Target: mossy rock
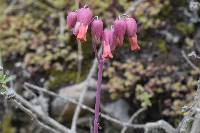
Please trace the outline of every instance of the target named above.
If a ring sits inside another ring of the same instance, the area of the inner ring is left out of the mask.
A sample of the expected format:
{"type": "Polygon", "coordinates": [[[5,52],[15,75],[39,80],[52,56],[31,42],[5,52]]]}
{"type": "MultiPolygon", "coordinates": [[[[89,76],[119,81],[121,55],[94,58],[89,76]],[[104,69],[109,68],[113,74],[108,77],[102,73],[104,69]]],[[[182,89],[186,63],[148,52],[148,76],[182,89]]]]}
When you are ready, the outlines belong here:
{"type": "MultiPolygon", "coordinates": [[[[49,80],[47,84],[48,84],[48,88],[51,89],[55,89],[62,86],[67,84],[71,84],[75,82],[76,82],[77,74],[77,72],[75,71],[69,71],[65,72],[65,71],[52,70],[51,72],[50,70],[50,77],[51,77],[53,78],[49,80]]],[[[80,79],[78,82],[82,81],[83,79],[84,81],[85,76],[82,72],[81,74],[80,79]]]]}
{"type": "Polygon", "coordinates": [[[52,80],[51,78],[48,82],[48,87],[49,89],[53,89],[58,88],[58,87],[68,83],[71,82],[75,81],[76,77],[76,73],[74,72],[66,72],[53,70],[53,71],[50,72],[50,76],[54,78],[52,80]]]}

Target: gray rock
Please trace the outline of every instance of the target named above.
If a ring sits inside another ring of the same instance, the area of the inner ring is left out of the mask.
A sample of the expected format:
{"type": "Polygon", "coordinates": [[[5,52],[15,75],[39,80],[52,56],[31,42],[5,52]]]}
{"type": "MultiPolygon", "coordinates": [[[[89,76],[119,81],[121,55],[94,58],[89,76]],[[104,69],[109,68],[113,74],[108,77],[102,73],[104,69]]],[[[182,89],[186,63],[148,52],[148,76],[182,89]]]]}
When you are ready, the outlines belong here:
{"type": "Polygon", "coordinates": [[[125,100],[121,99],[120,99],[116,101],[108,104],[106,105],[104,110],[109,114],[114,117],[122,121],[126,121],[125,122],[129,120],[129,117],[128,112],[130,108],[128,104],[125,100]]]}
{"type": "MultiPolygon", "coordinates": [[[[69,102],[59,98],[56,98],[52,103],[52,113],[55,117],[59,118],[59,119],[63,117],[67,120],[71,120],[72,117],[75,109],[76,107],[77,106],[69,102]]],[[[78,101],[85,86],[86,86],[86,82],[83,82],[77,85],[70,86],[62,88],[60,90],[58,94],[59,95],[63,97],[68,97],[73,99],[77,101],[78,101]]],[[[93,89],[88,89],[88,90],[84,98],[84,104],[88,106],[93,107],[95,100],[95,90],[93,89]]],[[[88,87],[91,88],[95,88],[96,84],[96,81],[93,79],[91,79],[88,84],[88,87]]],[[[80,113],[83,114],[84,112],[80,113]]]]}

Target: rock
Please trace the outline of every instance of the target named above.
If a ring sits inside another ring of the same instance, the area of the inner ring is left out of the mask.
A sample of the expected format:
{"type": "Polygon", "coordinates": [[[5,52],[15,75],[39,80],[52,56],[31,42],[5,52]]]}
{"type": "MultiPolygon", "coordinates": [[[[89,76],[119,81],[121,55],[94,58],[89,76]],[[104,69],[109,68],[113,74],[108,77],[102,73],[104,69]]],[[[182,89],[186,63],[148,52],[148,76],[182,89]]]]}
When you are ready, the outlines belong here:
{"type": "Polygon", "coordinates": [[[116,101],[108,104],[105,106],[105,109],[106,113],[107,113],[115,118],[119,119],[119,120],[127,122],[129,120],[129,116],[128,114],[129,108],[130,108],[128,104],[125,100],[121,99],[120,99],[116,101]]]}
{"type": "MultiPolygon", "coordinates": [[[[76,107],[77,106],[69,102],[59,98],[56,98],[52,103],[52,115],[58,118],[61,118],[61,121],[64,117],[65,120],[70,121],[73,116],[74,111],[76,107]],[[63,118],[61,115],[61,114],[63,114],[63,118]]],[[[77,101],[78,101],[85,86],[86,86],[86,82],[83,82],[77,85],[70,86],[62,88],[60,90],[58,94],[59,95],[63,97],[68,97],[73,99],[77,101]]],[[[85,95],[83,104],[88,105],[86,106],[92,107],[94,106],[95,98],[95,90],[93,89],[88,89],[86,95],[85,95]]],[[[95,88],[96,84],[96,81],[93,79],[91,79],[88,84],[88,87],[91,88],[95,88]]],[[[84,111],[82,111],[81,113],[83,116],[84,112],[84,111]]]]}

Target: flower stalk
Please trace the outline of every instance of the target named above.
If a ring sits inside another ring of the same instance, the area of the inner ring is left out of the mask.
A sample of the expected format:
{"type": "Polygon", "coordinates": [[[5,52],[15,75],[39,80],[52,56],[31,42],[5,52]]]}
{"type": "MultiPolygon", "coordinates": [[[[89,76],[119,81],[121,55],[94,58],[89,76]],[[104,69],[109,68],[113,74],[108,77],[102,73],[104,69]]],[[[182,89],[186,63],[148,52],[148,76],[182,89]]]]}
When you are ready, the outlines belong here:
{"type": "Polygon", "coordinates": [[[96,95],[95,110],[95,115],[93,125],[93,133],[98,133],[99,123],[98,124],[99,119],[100,109],[100,103],[101,89],[102,77],[103,71],[104,59],[100,57],[98,61],[98,77],[97,82],[96,95]]]}
{"type": "Polygon", "coordinates": [[[103,67],[105,60],[108,60],[113,58],[113,56],[112,52],[114,52],[115,48],[120,47],[122,47],[124,43],[124,38],[127,34],[128,35],[131,46],[131,51],[136,51],[140,50],[140,48],[138,44],[137,35],[137,24],[135,19],[130,17],[127,15],[123,15],[117,18],[114,22],[110,29],[106,28],[105,30],[104,28],[104,24],[102,20],[98,16],[92,17],[93,15],[92,10],[87,6],[83,6],[85,7],[80,8],[76,11],[68,12],[67,20],[67,24],[68,26],[76,37],[79,42],[83,42],[87,41],[86,36],[87,33],[89,28],[91,28],[91,32],[93,45],[93,52],[94,52],[98,62],[98,75],[96,92],[95,113],[94,122],[93,133],[98,133],[99,125],[98,120],[99,122],[100,107],[100,103],[101,87],[102,81],[103,67]],[[102,50],[98,55],[97,48],[98,45],[102,45],[102,50]]]}
{"type": "Polygon", "coordinates": [[[95,52],[95,56],[97,60],[98,64],[98,75],[96,89],[96,95],[95,110],[95,114],[93,124],[93,133],[98,133],[99,125],[99,121],[98,123],[99,119],[100,111],[100,106],[101,90],[102,79],[103,69],[104,61],[105,61],[103,57],[102,56],[102,52],[98,53],[97,50],[97,45],[96,41],[93,40],[93,45],[92,43],[93,49],[94,54],[95,52]]]}

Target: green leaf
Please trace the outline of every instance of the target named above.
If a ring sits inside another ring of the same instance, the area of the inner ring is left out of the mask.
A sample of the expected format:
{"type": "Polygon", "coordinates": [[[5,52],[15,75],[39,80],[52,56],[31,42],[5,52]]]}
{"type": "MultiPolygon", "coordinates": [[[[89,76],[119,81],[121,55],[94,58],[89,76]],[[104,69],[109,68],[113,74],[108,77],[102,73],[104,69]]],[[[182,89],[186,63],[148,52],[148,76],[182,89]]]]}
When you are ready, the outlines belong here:
{"type": "Polygon", "coordinates": [[[6,83],[15,79],[17,77],[13,75],[11,76],[6,76],[5,80],[3,81],[6,83]]]}
{"type": "Polygon", "coordinates": [[[6,79],[6,75],[2,74],[0,74],[0,83],[4,83],[5,79],[6,79]]]}
{"type": "Polygon", "coordinates": [[[140,101],[141,102],[141,106],[143,107],[152,106],[151,100],[149,99],[153,96],[152,95],[145,91],[143,87],[141,85],[137,85],[136,88],[136,99],[140,101]]]}
{"type": "Polygon", "coordinates": [[[0,94],[5,94],[7,90],[7,87],[3,85],[1,85],[0,88],[0,94]]]}

